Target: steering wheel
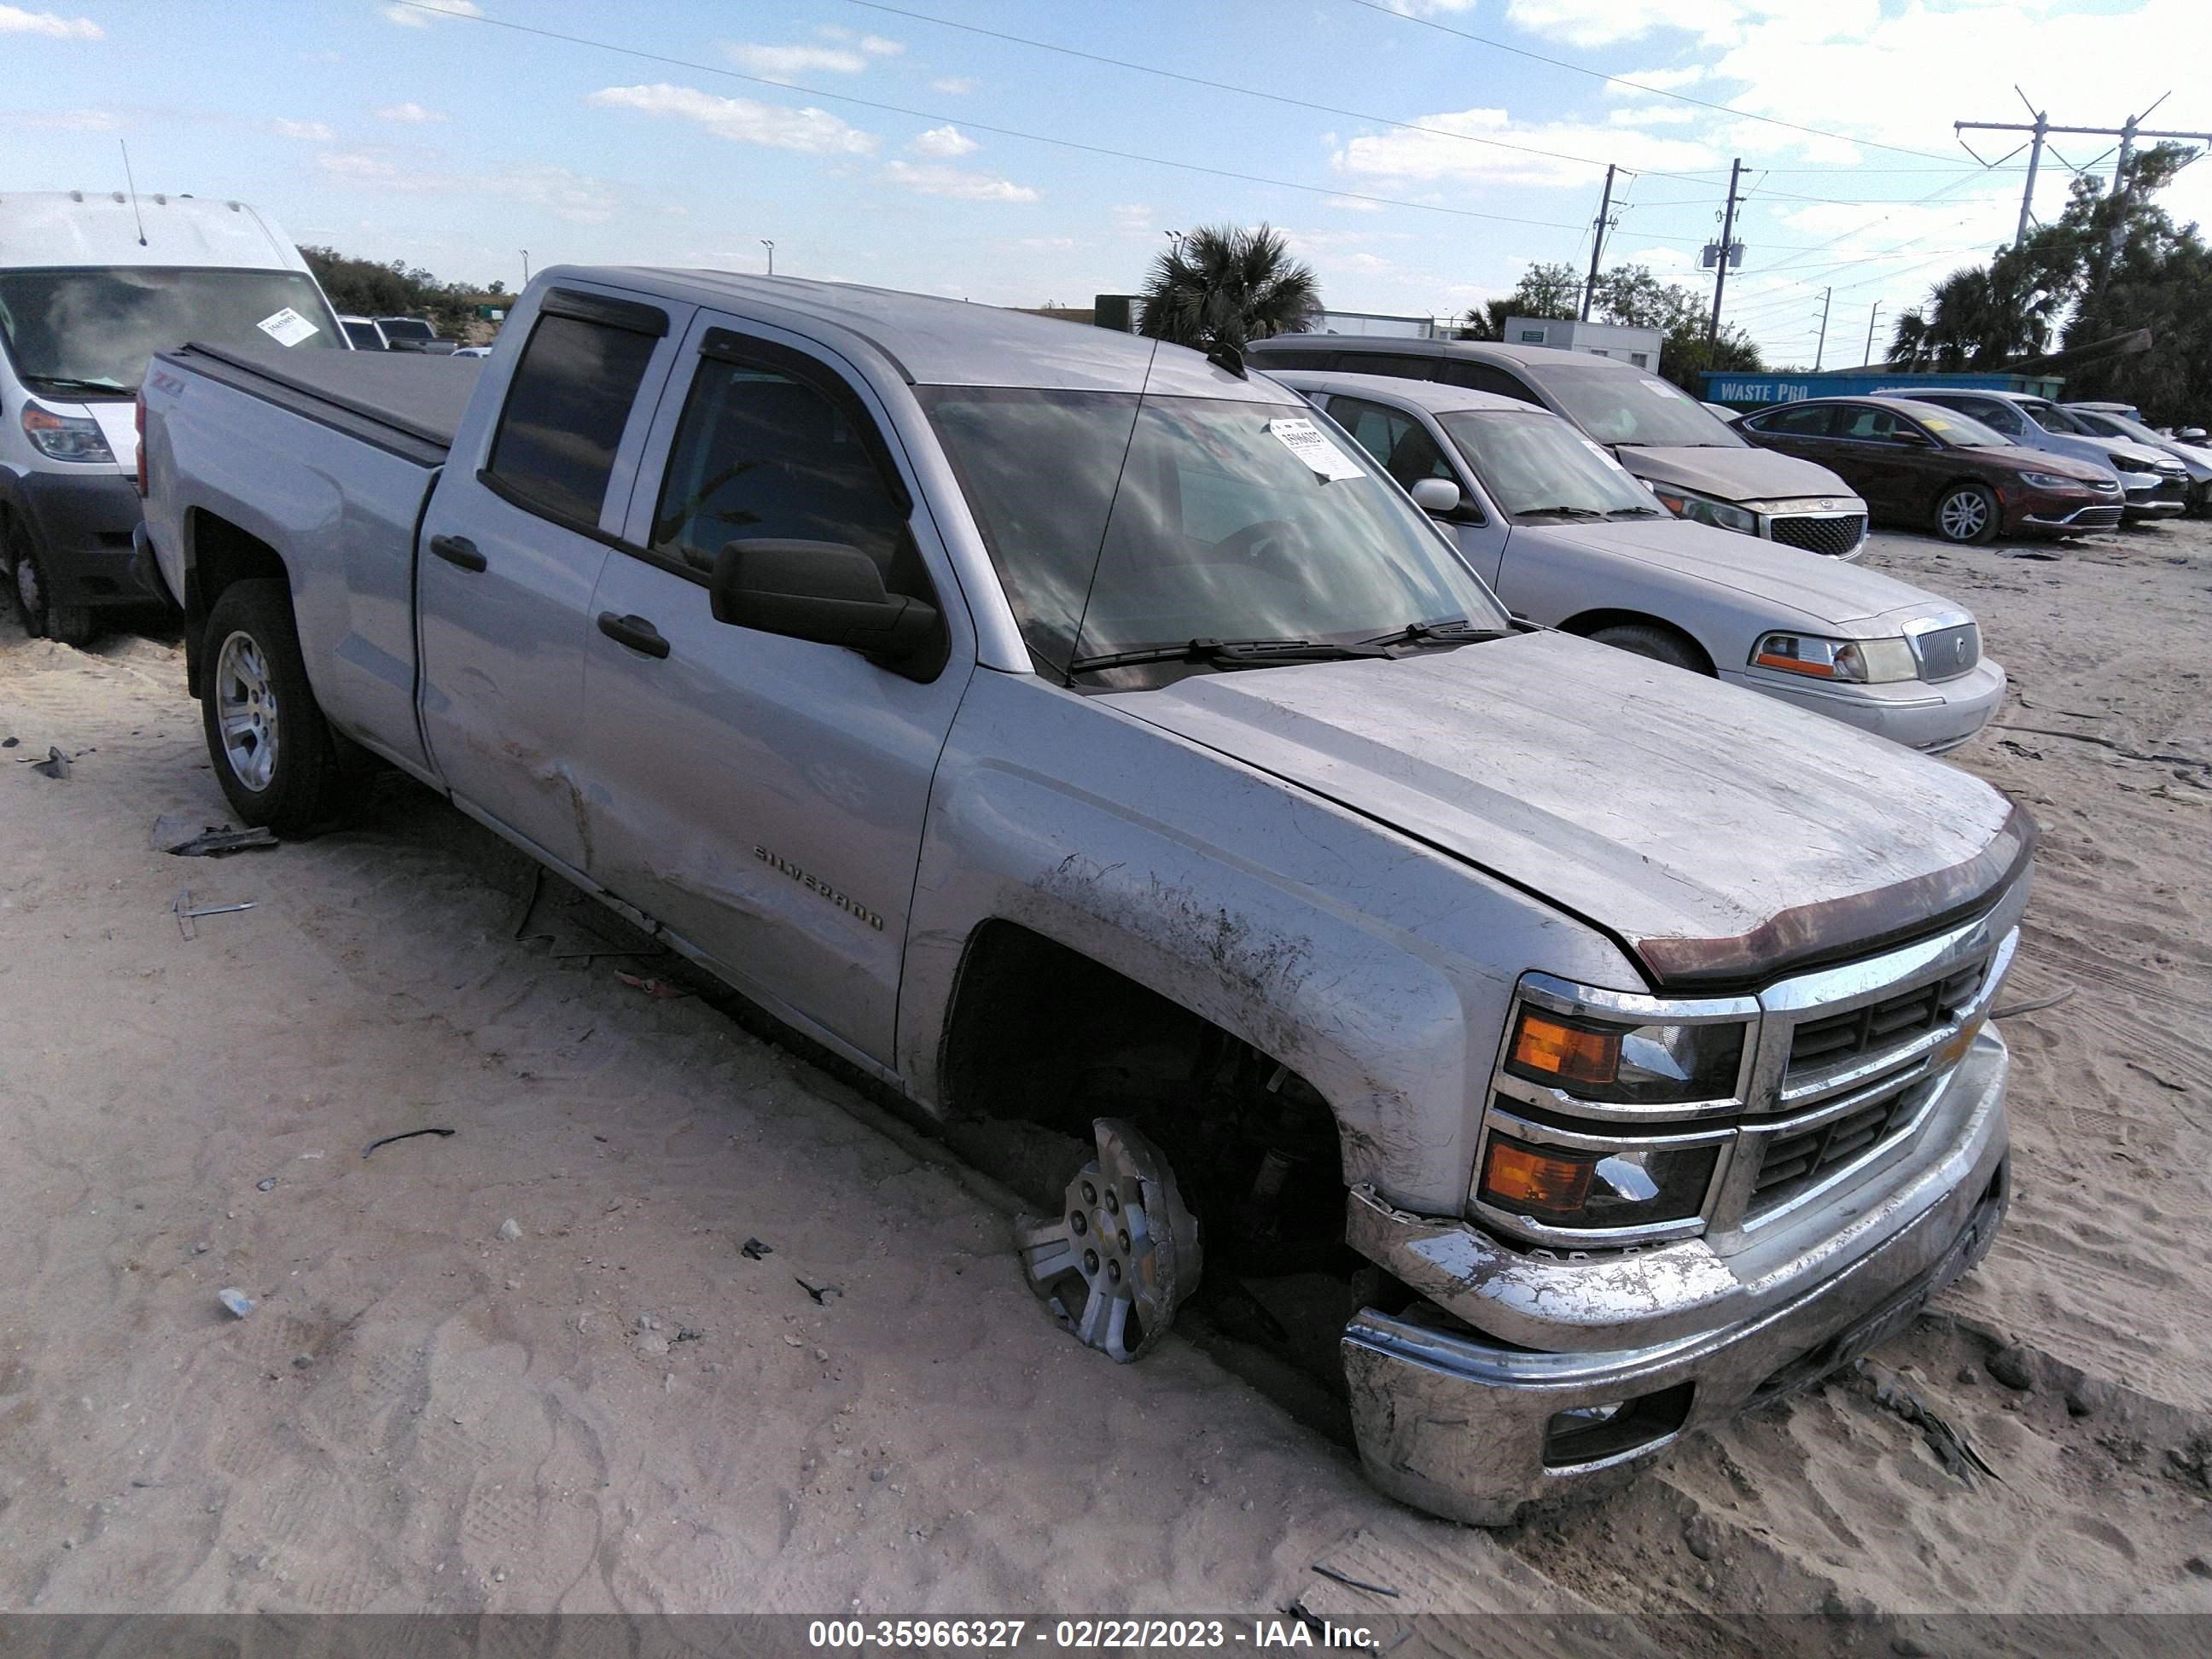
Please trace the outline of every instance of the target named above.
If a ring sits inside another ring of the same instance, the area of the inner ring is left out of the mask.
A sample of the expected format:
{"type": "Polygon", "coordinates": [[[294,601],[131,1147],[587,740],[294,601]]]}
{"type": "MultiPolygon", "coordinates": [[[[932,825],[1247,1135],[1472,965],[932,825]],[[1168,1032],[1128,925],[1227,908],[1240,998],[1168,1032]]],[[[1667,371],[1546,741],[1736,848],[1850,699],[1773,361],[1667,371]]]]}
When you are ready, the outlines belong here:
{"type": "Polygon", "coordinates": [[[1298,526],[1288,520],[1271,519],[1253,523],[1216,544],[1213,551],[1217,561],[1244,560],[1257,562],[1283,558],[1291,553],[1300,533],[1298,526]]]}

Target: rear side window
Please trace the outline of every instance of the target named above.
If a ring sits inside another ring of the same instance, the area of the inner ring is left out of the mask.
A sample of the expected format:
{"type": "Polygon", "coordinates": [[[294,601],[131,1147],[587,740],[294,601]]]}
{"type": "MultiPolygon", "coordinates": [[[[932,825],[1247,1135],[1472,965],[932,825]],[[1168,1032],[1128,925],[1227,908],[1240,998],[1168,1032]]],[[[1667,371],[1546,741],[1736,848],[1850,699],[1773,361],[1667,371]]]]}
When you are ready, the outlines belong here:
{"type": "Polygon", "coordinates": [[[861,410],[769,364],[702,356],[692,383],[656,508],[651,548],[663,561],[696,576],[710,575],[718,553],[731,541],[792,539],[848,544],[870,555],[892,592],[929,600],[933,593],[908,532],[908,508],[890,489],[874,450],[879,441],[861,410]]]}
{"type": "Polygon", "coordinates": [[[1830,436],[1836,412],[1831,405],[1808,408],[1780,411],[1758,417],[1747,423],[1761,433],[1803,437],[1830,436]]]}
{"type": "Polygon", "coordinates": [[[1337,355],[1334,366],[1340,372],[1369,374],[1412,380],[1426,380],[1434,379],[1436,365],[1431,359],[1403,354],[1343,352],[1337,355]]]}
{"type": "Polygon", "coordinates": [[[1438,378],[1446,384],[1509,397],[1541,408],[1541,401],[1525,382],[1504,369],[1486,362],[1454,359],[1446,362],[1438,378]]]}
{"type": "Polygon", "coordinates": [[[511,383],[485,475],[507,498],[527,510],[582,528],[596,530],[617,448],[658,335],[552,310],[550,301],[532,330],[511,383]]]}

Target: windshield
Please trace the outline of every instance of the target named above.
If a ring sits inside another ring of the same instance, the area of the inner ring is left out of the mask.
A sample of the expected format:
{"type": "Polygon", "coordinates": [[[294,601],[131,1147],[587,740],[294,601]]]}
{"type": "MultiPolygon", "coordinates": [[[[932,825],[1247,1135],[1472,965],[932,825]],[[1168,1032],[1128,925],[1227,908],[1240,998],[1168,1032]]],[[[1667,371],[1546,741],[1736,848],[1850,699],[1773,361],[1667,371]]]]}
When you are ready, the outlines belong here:
{"type": "Polygon", "coordinates": [[[1480,629],[1506,629],[1504,611],[1368,458],[1330,434],[1304,405],[1051,390],[939,387],[923,389],[926,408],[957,473],[1033,652],[1062,672],[1079,659],[1200,640],[1362,640],[1421,623],[1463,619],[1480,629]]]}
{"type": "Polygon", "coordinates": [[[2153,446],[2161,446],[2169,441],[2145,424],[2125,416],[2106,411],[2069,411],[2078,424],[2100,435],[2131,439],[2153,446]]]}
{"type": "Polygon", "coordinates": [[[343,346],[337,324],[309,276],[299,272],[157,267],[118,267],[0,270],[0,331],[20,376],[28,383],[53,382],[56,390],[83,396],[134,397],[152,354],[195,341],[222,344],[265,343],[271,339],[303,349],[343,346]]]}
{"type": "Polygon", "coordinates": [[[1569,513],[1661,513],[1654,498],[1607,456],[1565,422],[1547,413],[1496,410],[1462,410],[1440,414],[1439,421],[1500,508],[1511,517],[1562,509],[1569,513]]]}
{"type": "Polygon", "coordinates": [[[1602,444],[1656,447],[1747,447],[1746,440],[1697,402],[1667,381],[1611,365],[1585,367],[1547,365],[1541,370],[1540,386],[1587,434],[1602,444]]]}
{"type": "Polygon", "coordinates": [[[1951,410],[1933,405],[1917,405],[1908,410],[1912,418],[1944,444],[1954,447],[1990,448],[2016,447],[2011,439],[1976,420],[1951,410]]]}

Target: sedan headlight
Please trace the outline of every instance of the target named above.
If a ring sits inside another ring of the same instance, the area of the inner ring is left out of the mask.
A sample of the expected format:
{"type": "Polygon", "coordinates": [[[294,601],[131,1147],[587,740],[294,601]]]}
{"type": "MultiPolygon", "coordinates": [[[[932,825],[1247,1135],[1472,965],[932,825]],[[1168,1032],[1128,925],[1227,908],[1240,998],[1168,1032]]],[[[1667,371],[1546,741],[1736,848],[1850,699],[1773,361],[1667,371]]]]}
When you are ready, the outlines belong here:
{"type": "Polygon", "coordinates": [[[1676,1024],[1629,1025],[1566,1016],[1524,1004],[1516,1021],[1505,1062],[1507,1073],[1595,1102],[1639,1104],[1700,1101],[1732,1094],[1744,1046],[1745,1027],[1741,1024],[1676,1024]]]}
{"type": "Polygon", "coordinates": [[[1753,535],[1759,534],[1759,515],[1741,507],[1672,485],[1651,484],[1654,494],[1676,516],[1736,532],[1753,535]]]}
{"type": "Polygon", "coordinates": [[[2084,480],[2051,473],[2030,471],[2019,474],[2022,482],[2031,486],[2042,489],[2080,489],[2087,487],[2084,480]]]}
{"type": "Polygon", "coordinates": [[[58,414],[27,400],[21,411],[21,424],[27,437],[41,453],[53,459],[72,462],[114,464],[115,458],[95,422],[88,417],[58,414]]]}
{"type": "Polygon", "coordinates": [[[1833,682],[1870,684],[1907,681],[1918,678],[1918,664],[1908,641],[1901,637],[1864,641],[1843,641],[1802,634],[1777,632],[1762,637],[1751,658],[1753,665],[1833,682]]]}

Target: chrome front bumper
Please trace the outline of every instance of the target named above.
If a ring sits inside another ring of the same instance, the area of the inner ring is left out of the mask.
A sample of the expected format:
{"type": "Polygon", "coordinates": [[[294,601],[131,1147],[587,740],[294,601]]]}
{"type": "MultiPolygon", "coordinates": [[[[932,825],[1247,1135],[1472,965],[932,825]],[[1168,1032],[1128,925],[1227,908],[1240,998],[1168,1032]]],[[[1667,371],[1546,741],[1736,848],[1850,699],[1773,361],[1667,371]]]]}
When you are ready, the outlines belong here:
{"type": "Polygon", "coordinates": [[[1528,1506],[1619,1484],[1686,1434],[1814,1382],[1902,1328],[1927,1299],[1987,1253],[2008,1200],[2007,1054],[2000,1039],[1984,1034],[1954,1075],[1946,1112],[1926,1139],[1929,1158],[1901,1180],[1844,1194],[1820,1213],[1815,1242],[1787,1252],[1759,1246],[1729,1257],[1678,1246],[1583,1261],[1549,1259],[1506,1248],[1471,1226],[1396,1212],[1364,1191],[1353,1194],[1348,1236],[1354,1246],[1470,1327],[1498,1333],[1504,1341],[1364,1310],[1349,1322],[1340,1340],[1358,1443],[1368,1476],[1383,1491],[1415,1507],[1476,1525],[1506,1525],[1528,1506]],[[1561,1338],[1575,1333],[1634,1345],[1564,1352],[1561,1338]],[[1562,1418],[1561,1413],[1618,1408],[1604,1421],[1562,1418]]]}

